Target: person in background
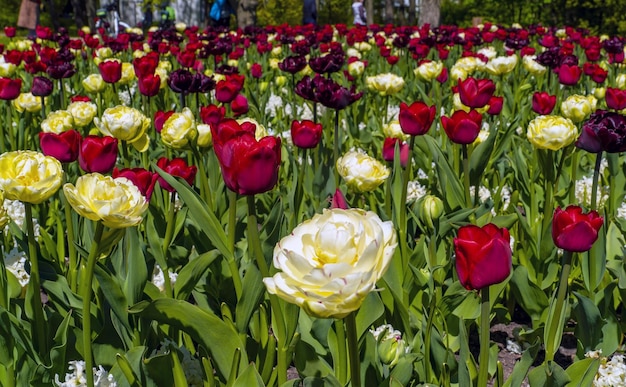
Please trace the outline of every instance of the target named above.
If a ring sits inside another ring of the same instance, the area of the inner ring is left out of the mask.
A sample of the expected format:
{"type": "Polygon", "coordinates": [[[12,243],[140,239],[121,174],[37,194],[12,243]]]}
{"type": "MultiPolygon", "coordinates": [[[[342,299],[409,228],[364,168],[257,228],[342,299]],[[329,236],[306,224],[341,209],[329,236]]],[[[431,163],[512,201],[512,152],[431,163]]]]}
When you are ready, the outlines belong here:
{"type": "Polygon", "coordinates": [[[162,29],[167,29],[173,27],[176,21],[176,17],[174,9],[168,1],[161,2],[161,9],[160,11],[161,19],[159,27],[162,29]]]}
{"type": "Polygon", "coordinates": [[[228,0],[216,0],[213,4],[210,11],[209,16],[214,26],[219,27],[228,27],[230,24],[230,16],[233,12],[228,0]]]}
{"type": "Polygon", "coordinates": [[[36,28],[39,23],[40,11],[40,0],[22,0],[18,17],[17,26],[28,29],[28,37],[32,38],[36,37],[36,28]]]}
{"type": "Polygon", "coordinates": [[[363,4],[363,0],[353,0],[352,7],[352,9],[354,17],[353,24],[356,26],[364,26],[367,24],[366,19],[367,21],[365,8],[363,4]]]}
{"type": "Polygon", "coordinates": [[[310,24],[317,24],[317,15],[316,0],[303,0],[303,25],[310,24]]]}

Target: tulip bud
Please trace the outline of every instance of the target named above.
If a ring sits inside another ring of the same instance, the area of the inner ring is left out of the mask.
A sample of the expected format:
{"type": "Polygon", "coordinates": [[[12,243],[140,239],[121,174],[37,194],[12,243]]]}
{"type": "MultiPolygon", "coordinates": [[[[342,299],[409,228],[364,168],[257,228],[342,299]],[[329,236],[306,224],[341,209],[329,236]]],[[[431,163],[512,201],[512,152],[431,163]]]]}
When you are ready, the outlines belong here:
{"type": "Polygon", "coordinates": [[[284,76],[278,76],[276,77],[275,78],[275,82],[277,86],[281,87],[285,85],[287,81],[287,78],[284,76]]]}
{"type": "Polygon", "coordinates": [[[408,348],[405,341],[402,339],[402,335],[399,331],[394,329],[392,325],[387,324],[379,327],[375,330],[370,331],[377,341],[377,352],[382,363],[391,367],[395,366],[404,354],[406,354],[408,348]]]}
{"type": "Polygon", "coordinates": [[[421,206],[420,219],[427,225],[429,229],[434,229],[435,225],[442,214],[443,214],[444,208],[442,200],[436,196],[432,195],[426,195],[422,201],[421,206]]]}

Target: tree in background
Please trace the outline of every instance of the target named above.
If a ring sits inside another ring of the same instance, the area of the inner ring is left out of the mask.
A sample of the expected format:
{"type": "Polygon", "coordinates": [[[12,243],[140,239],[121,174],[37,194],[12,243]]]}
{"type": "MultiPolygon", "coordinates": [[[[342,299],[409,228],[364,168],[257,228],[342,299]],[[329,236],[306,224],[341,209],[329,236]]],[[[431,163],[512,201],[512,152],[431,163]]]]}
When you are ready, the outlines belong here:
{"type": "Polygon", "coordinates": [[[419,18],[419,25],[430,24],[432,28],[440,25],[441,4],[441,0],[421,0],[419,18]]]}

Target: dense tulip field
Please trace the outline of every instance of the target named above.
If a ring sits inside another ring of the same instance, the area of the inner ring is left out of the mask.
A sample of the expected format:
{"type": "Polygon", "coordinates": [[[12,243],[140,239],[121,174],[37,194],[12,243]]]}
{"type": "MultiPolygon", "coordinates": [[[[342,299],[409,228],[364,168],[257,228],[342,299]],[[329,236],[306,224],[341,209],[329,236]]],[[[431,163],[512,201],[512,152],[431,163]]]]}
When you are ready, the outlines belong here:
{"type": "Polygon", "coordinates": [[[0,273],[0,384],[4,386],[354,386],[626,386],[624,351],[626,280],[625,240],[626,222],[626,63],[623,37],[593,36],[583,29],[535,26],[413,27],[280,26],[234,30],[178,26],[170,30],[130,30],[115,37],[81,30],[77,38],[39,26],[36,40],[18,39],[14,27],[6,27],[0,58],[0,224],[3,258],[0,273]],[[493,324],[518,325],[506,350],[490,337],[493,324]],[[576,353],[564,362],[560,353],[564,336],[576,340],[576,353]],[[519,360],[505,373],[501,361],[502,351],[519,352],[519,360]]]}

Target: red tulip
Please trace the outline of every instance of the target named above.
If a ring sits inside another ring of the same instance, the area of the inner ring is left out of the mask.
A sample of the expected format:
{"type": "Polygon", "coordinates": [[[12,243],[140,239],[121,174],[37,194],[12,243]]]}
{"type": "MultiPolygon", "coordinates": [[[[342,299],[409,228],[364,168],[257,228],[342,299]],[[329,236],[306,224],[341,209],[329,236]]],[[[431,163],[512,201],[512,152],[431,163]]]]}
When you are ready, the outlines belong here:
{"type": "Polygon", "coordinates": [[[576,85],[578,82],[582,74],[582,70],[579,66],[575,65],[570,65],[564,64],[556,69],[559,78],[559,82],[564,85],[576,85]]]}
{"type": "Polygon", "coordinates": [[[215,92],[215,96],[218,101],[224,103],[230,103],[239,93],[243,87],[244,82],[245,78],[243,76],[235,74],[227,75],[226,79],[219,81],[216,86],[215,92]]]}
{"type": "Polygon", "coordinates": [[[350,208],[344,195],[341,190],[337,188],[331,200],[331,208],[348,209],[350,208]]]}
{"type": "Polygon", "coordinates": [[[480,108],[487,105],[495,90],[495,83],[488,79],[478,79],[471,77],[458,82],[458,90],[461,101],[464,105],[473,108],[480,108]]]}
{"type": "Polygon", "coordinates": [[[488,106],[489,104],[489,108],[487,112],[490,115],[499,115],[502,109],[503,105],[503,97],[493,96],[492,96],[489,101],[488,106]]]}
{"type": "Polygon", "coordinates": [[[406,134],[414,136],[426,134],[430,128],[434,120],[436,112],[435,106],[429,106],[422,102],[415,102],[408,106],[403,101],[400,105],[399,120],[402,131],[406,134]]]}
{"type": "Polygon", "coordinates": [[[532,110],[538,114],[543,115],[549,115],[553,110],[555,106],[557,98],[555,95],[551,95],[546,92],[534,92],[532,99],[532,110]]]}
{"type": "Polygon", "coordinates": [[[63,163],[69,163],[77,160],[79,154],[79,150],[82,137],[78,131],[74,130],[69,130],[58,134],[50,132],[51,133],[39,132],[40,146],[45,155],[53,157],[63,163]]]}
{"type": "Polygon", "coordinates": [[[140,58],[135,58],[132,63],[137,79],[147,75],[152,75],[154,74],[159,62],[159,54],[153,51],[140,58]]]}
{"type": "Polygon", "coordinates": [[[471,110],[469,113],[459,110],[454,112],[451,117],[442,116],[441,119],[442,125],[450,140],[456,143],[463,144],[469,144],[475,141],[480,131],[482,123],[482,115],[475,110],[471,110]]]}
{"type": "Polygon", "coordinates": [[[626,108],[626,90],[616,89],[618,88],[607,87],[605,97],[606,103],[608,108],[616,110],[621,110],[626,108]]]}
{"type": "Polygon", "coordinates": [[[22,51],[14,50],[6,50],[8,51],[4,54],[4,58],[6,62],[19,66],[23,59],[23,53],[22,51]]]}
{"type": "Polygon", "coordinates": [[[586,62],[583,66],[583,73],[591,78],[594,82],[599,83],[603,83],[606,79],[608,75],[608,71],[604,69],[599,65],[595,63],[586,62]]]}
{"type": "Polygon", "coordinates": [[[598,232],[603,224],[603,218],[595,211],[584,214],[582,208],[578,206],[570,205],[564,211],[558,206],[554,213],[552,228],[552,234],[553,240],[556,246],[564,250],[572,252],[584,252],[590,250],[593,244],[598,239],[598,232]]]}
{"type": "MultiPolygon", "coordinates": [[[[197,173],[197,166],[188,166],[185,160],[181,158],[176,158],[169,160],[163,156],[157,162],[157,166],[164,171],[173,176],[182,177],[189,185],[193,185],[194,180],[197,173]]],[[[164,189],[170,192],[174,192],[176,190],[161,177],[158,177],[159,185],[164,189]]]]}
{"type": "Polygon", "coordinates": [[[474,225],[468,225],[460,228],[454,242],[456,256],[455,263],[457,274],[462,285],[469,290],[479,290],[503,281],[510,275],[512,264],[512,253],[510,245],[510,236],[507,228],[500,228],[490,222],[482,228],[474,225]]]}
{"type": "Polygon", "coordinates": [[[202,106],[200,109],[200,116],[204,124],[211,125],[216,125],[224,118],[225,114],[225,108],[222,106],[217,106],[212,104],[207,106],[202,106]]]}
{"type": "Polygon", "coordinates": [[[81,169],[89,173],[97,172],[98,173],[109,173],[115,165],[118,153],[118,141],[116,138],[108,136],[101,137],[97,136],[89,135],[82,140],[80,147],[78,159],[81,169]]]}
{"type": "Polygon", "coordinates": [[[267,136],[257,141],[254,136],[254,127],[242,127],[235,121],[231,119],[225,119],[220,122],[215,129],[211,127],[213,133],[214,149],[220,165],[226,186],[233,191],[243,195],[251,195],[265,192],[271,189],[276,185],[278,178],[278,171],[281,159],[280,137],[267,136]]]}
{"type": "Polygon", "coordinates": [[[120,170],[118,168],[114,168],[112,174],[113,178],[124,177],[131,181],[140,191],[146,198],[147,202],[150,200],[154,187],[159,176],[158,174],[147,170],[143,168],[127,168],[120,170]]]}
{"type": "Polygon", "coordinates": [[[165,111],[158,111],[155,113],[154,120],[155,130],[156,128],[157,133],[160,133],[162,129],[164,124],[170,116],[174,114],[175,111],[171,111],[163,112],[165,111]]]}
{"type": "Polygon", "coordinates": [[[12,38],[15,36],[16,32],[16,27],[12,26],[5,26],[4,29],[5,34],[8,38],[12,38]]]}
{"type": "Polygon", "coordinates": [[[16,78],[16,79],[0,77],[0,99],[5,100],[12,100],[17,98],[20,94],[22,82],[21,78],[16,78]]]}
{"type": "Polygon", "coordinates": [[[262,77],[262,67],[260,64],[256,63],[253,63],[250,69],[251,76],[254,78],[258,79],[262,77]]]}
{"type": "Polygon", "coordinates": [[[138,78],[138,88],[141,94],[150,97],[156,96],[160,90],[161,80],[159,75],[153,75],[149,74],[138,78]]]}
{"type": "Polygon", "coordinates": [[[239,116],[248,112],[249,111],[249,107],[247,98],[242,94],[238,94],[232,101],[231,104],[231,108],[234,115],[235,116],[239,116]]]}
{"type": "Polygon", "coordinates": [[[291,136],[293,144],[300,148],[307,149],[315,148],[320,142],[322,134],[322,125],[309,120],[304,120],[300,121],[294,120],[291,125],[291,136]]]}
{"type": "Polygon", "coordinates": [[[177,60],[183,68],[184,67],[189,68],[193,67],[194,63],[195,63],[196,57],[195,53],[193,51],[185,50],[180,52],[177,56],[177,60]]]}
{"type": "Polygon", "coordinates": [[[392,162],[394,161],[396,143],[399,147],[400,163],[402,168],[406,167],[408,161],[409,151],[409,147],[407,143],[397,138],[385,138],[383,145],[382,152],[382,156],[385,161],[392,162]]]}
{"type": "Polygon", "coordinates": [[[122,74],[122,67],[121,62],[114,60],[102,61],[98,66],[100,73],[104,82],[109,83],[114,83],[118,82],[121,78],[122,74]]]}

